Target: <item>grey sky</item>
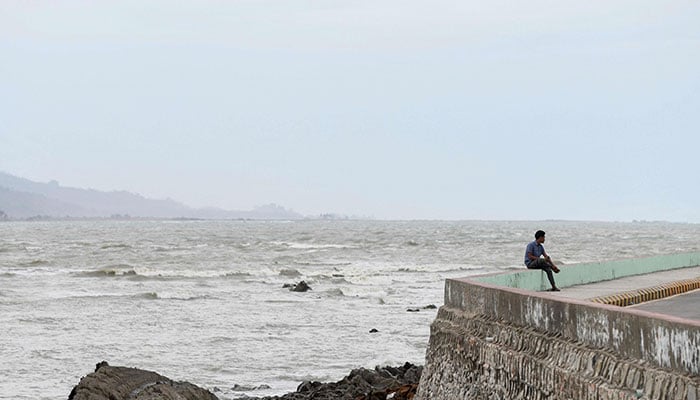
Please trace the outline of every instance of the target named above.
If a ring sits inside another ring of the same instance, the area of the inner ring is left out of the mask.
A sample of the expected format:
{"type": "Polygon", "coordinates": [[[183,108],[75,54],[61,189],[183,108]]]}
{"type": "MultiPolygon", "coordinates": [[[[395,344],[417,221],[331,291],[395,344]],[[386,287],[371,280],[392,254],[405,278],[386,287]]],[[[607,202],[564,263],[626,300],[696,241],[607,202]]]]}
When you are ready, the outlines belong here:
{"type": "Polygon", "coordinates": [[[112,1],[2,1],[0,9],[0,170],[39,181],[58,180],[64,185],[108,190],[123,189],[156,198],[172,197],[190,205],[245,209],[273,201],[305,214],[335,212],[384,218],[665,220],[700,222],[697,151],[700,111],[700,3],[693,1],[318,1],[112,1]]]}

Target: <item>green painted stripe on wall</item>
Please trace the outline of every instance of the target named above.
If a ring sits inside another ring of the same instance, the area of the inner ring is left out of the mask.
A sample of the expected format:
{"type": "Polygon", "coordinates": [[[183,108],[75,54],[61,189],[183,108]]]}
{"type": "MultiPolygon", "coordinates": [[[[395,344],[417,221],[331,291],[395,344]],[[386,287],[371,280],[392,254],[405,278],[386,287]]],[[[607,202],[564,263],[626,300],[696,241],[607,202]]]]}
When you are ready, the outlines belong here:
{"type": "MultiPolygon", "coordinates": [[[[565,287],[598,282],[625,277],[681,268],[700,266],[700,252],[673,254],[641,258],[625,259],[605,262],[576,264],[560,266],[561,272],[556,275],[557,286],[565,287]]],[[[471,279],[480,282],[495,285],[536,291],[548,288],[549,284],[544,273],[538,270],[528,270],[523,266],[523,271],[510,272],[472,277],[471,279]]]]}

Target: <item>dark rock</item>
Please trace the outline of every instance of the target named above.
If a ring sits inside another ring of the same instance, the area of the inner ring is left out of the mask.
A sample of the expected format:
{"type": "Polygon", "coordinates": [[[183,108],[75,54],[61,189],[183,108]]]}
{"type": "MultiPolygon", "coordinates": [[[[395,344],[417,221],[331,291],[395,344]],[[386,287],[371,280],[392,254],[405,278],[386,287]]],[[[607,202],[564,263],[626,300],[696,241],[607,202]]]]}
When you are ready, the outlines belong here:
{"type": "Polygon", "coordinates": [[[230,389],[233,391],[251,391],[255,389],[253,386],[248,386],[236,384],[234,384],[234,386],[230,389]]]}
{"type": "Polygon", "coordinates": [[[382,400],[389,398],[396,400],[411,400],[416,392],[422,371],[422,367],[407,363],[400,367],[377,367],[373,370],[361,368],[353,370],[348,376],[335,383],[325,383],[306,381],[299,385],[296,392],[278,396],[258,398],[258,400],[382,400]]]}
{"type": "Polygon", "coordinates": [[[322,385],[322,383],[321,382],[313,381],[303,381],[297,388],[297,392],[301,393],[305,392],[309,392],[312,391],[322,385]]]}
{"type": "Polygon", "coordinates": [[[417,308],[410,308],[406,310],[408,311],[406,312],[418,312],[421,310],[417,308]]]}
{"type": "Polygon", "coordinates": [[[432,304],[428,305],[422,308],[425,309],[437,309],[437,306],[433,305],[435,304],[432,304]]]}
{"type": "Polygon", "coordinates": [[[258,390],[268,389],[272,388],[268,385],[264,384],[257,386],[248,386],[244,385],[234,384],[234,385],[231,389],[231,391],[238,391],[242,392],[258,390]]]}
{"type": "Polygon", "coordinates": [[[134,368],[120,367],[113,367],[104,361],[97,364],[94,372],[82,378],[78,385],[74,387],[69,396],[68,400],[219,400],[216,396],[210,392],[187,382],[177,382],[151,371],[142,370],[134,368]]]}
{"type": "Polygon", "coordinates": [[[297,285],[293,284],[286,283],[281,287],[286,288],[293,288],[297,285]]]}
{"type": "MultiPolygon", "coordinates": [[[[95,372],[83,377],[70,394],[69,400],[219,400],[216,396],[208,391],[186,382],[176,382],[154,372],[132,368],[110,366],[107,362],[97,363],[95,372]]],[[[302,382],[295,392],[280,396],[256,398],[245,396],[245,399],[272,400],[411,400],[415,396],[423,367],[407,363],[399,367],[377,367],[373,370],[361,368],[353,370],[348,376],[337,382],[331,383],[324,383],[313,381],[302,382]]],[[[237,385],[233,387],[247,391],[252,388],[237,385]]],[[[251,389],[270,389],[266,384],[251,389]]]]}
{"type": "Polygon", "coordinates": [[[102,361],[98,363],[97,362],[96,367],[94,372],[96,372],[101,368],[109,365],[107,361],[102,361]]]}
{"type": "Polygon", "coordinates": [[[292,288],[289,290],[296,292],[305,292],[309,290],[312,290],[310,286],[304,281],[303,280],[298,283],[292,288]]]}
{"type": "Polygon", "coordinates": [[[373,328],[373,329],[370,330],[369,333],[376,333],[380,332],[378,330],[373,328]]]}

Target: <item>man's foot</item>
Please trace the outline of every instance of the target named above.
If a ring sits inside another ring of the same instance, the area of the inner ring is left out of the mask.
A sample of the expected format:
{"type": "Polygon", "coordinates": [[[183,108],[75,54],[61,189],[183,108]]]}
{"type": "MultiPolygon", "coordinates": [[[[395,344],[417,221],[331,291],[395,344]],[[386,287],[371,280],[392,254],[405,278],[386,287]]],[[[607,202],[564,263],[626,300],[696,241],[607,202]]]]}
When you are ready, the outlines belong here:
{"type": "Polygon", "coordinates": [[[552,268],[553,272],[558,273],[560,272],[560,269],[556,266],[552,266],[552,268]]]}
{"type": "Polygon", "coordinates": [[[555,292],[559,292],[561,290],[557,287],[553,287],[547,291],[555,292]]]}

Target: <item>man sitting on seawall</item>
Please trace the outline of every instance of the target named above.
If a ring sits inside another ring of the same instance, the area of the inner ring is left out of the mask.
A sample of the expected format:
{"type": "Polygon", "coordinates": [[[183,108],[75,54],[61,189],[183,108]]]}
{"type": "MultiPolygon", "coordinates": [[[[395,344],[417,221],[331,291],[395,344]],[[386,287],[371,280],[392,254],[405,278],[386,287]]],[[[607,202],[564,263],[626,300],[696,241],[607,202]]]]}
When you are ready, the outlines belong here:
{"type": "Polygon", "coordinates": [[[555,273],[559,273],[560,269],[553,263],[550,256],[546,252],[542,244],[545,242],[545,232],[539,229],[535,234],[535,241],[530,242],[527,246],[526,249],[524,262],[528,269],[540,269],[546,272],[549,281],[552,287],[548,291],[560,291],[560,289],[556,287],[552,271],[555,273]]]}

